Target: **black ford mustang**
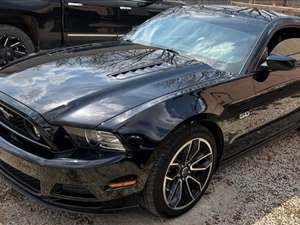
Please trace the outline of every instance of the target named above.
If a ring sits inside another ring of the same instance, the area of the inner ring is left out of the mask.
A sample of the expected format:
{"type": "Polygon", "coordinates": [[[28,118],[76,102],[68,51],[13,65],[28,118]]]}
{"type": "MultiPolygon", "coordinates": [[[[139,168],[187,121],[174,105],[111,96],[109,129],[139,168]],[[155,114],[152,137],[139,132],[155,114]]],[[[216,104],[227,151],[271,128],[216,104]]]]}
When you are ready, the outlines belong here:
{"type": "Polygon", "coordinates": [[[0,87],[0,118],[1,122],[0,153],[0,172],[21,191],[42,202],[68,210],[94,213],[133,206],[139,203],[154,214],[169,217],[178,216],[193,207],[203,194],[209,183],[213,173],[220,163],[230,159],[247,150],[253,149],[275,137],[300,128],[300,18],[287,16],[268,11],[254,9],[216,6],[185,6],[168,10],[140,26],[118,42],[95,44],[57,50],[29,57],[1,70],[0,87]]]}

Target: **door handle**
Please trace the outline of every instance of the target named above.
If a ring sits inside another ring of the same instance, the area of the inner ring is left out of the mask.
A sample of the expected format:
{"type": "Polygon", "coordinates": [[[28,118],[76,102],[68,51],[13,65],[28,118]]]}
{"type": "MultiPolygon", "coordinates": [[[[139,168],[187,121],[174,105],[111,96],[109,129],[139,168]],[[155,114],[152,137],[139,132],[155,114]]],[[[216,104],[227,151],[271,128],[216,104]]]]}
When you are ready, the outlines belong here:
{"type": "Polygon", "coordinates": [[[121,6],[120,5],[120,9],[125,11],[129,11],[133,9],[131,7],[121,6]]]}
{"type": "Polygon", "coordinates": [[[79,7],[83,6],[83,3],[72,2],[68,2],[68,6],[72,6],[79,7]]]}

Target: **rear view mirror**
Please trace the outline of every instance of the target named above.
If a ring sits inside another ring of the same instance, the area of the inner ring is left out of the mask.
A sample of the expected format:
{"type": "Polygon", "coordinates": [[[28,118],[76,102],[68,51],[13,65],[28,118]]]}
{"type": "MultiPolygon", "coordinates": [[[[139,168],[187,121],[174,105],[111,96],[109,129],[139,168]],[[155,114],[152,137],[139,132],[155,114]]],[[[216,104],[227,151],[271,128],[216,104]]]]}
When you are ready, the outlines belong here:
{"type": "Polygon", "coordinates": [[[289,56],[279,55],[269,55],[266,60],[266,65],[265,63],[261,66],[264,68],[270,71],[288,71],[294,69],[296,66],[296,60],[293,58],[289,56]]]}

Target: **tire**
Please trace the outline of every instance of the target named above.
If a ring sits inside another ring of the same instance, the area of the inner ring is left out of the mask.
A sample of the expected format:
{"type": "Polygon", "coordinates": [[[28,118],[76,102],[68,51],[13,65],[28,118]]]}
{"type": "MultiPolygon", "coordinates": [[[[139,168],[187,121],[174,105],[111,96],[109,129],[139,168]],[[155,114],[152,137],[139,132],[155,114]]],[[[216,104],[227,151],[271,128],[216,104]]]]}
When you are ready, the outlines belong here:
{"type": "Polygon", "coordinates": [[[180,128],[168,137],[166,141],[157,149],[158,153],[158,156],[147,181],[142,195],[141,206],[155,215],[168,218],[180,216],[192,208],[200,199],[207,188],[217,164],[217,149],[214,137],[209,130],[202,126],[198,126],[194,127],[190,126],[185,126],[180,128]],[[192,166],[182,167],[178,166],[179,159],[188,159],[187,162],[193,160],[192,166]],[[201,149],[196,153],[197,143],[201,143],[201,149]],[[205,167],[210,165],[206,171],[193,171],[205,168],[205,167]],[[199,186],[199,190],[197,192],[197,180],[199,183],[204,182],[199,186]],[[191,175],[197,177],[196,181],[191,179],[191,175]],[[194,162],[201,158],[203,159],[193,165],[194,162]],[[190,152],[190,157],[185,158],[188,152],[190,152]],[[179,184],[177,188],[173,188],[178,182],[179,184]],[[174,202],[172,198],[173,194],[176,198],[174,202]],[[175,194],[181,192],[178,190],[182,190],[182,194],[175,194]],[[189,201],[190,198],[191,202],[188,203],[184,203],[189,201]],[[180,201],[178,196],[183,199],[180,201]],[[205,165],[204,167],[199,165],[205,165]],[[172,175],[170,180],[170,175],[172,175]]]}
{"type": "Polygon", "coordinates": [[[29,54],[34,52],[35,50],[34,44],[28,35],[18,28],[12,26],[6,25],[0,25],[0,67],[5,65],[17,59],[25,56],[29,54]]]}

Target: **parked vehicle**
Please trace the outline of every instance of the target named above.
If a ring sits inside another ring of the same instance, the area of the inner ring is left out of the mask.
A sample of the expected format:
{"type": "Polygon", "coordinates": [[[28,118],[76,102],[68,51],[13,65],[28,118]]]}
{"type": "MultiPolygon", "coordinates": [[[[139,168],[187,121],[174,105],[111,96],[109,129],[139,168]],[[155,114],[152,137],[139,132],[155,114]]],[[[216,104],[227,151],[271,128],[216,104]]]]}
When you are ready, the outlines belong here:
{"type": "Polygon", "coordinates": [[[16,0],[0,0],[0,67],[16,59],[38,50],[45,49],[50,49],[64,46],[80,44],[91,42],[108,41],[115,40],[120,36],[130,31],[132,27],[138,25],[163,10],[183,3],[167,0],[100,0],[36,0],[32,1],[16,0]]]}
{"type": "Polygon", "coordinates": [[[264,10],[219,6],[183,6],[168,10],[143,24],[119,41],[99,44],[91,44],[44,53],[21,60],[2,70],[0,82],[0,135],[0,172],[22,192],[44,203],[69,210],[94,213],[133,206],[140,204],[154,214],[166,217],[179,216],[193,207],[201,197],[209,184],[213,174],[220,164],[248,150],[256,148],[277,136],[294,131],[300,127],[300,18],[287,16],[264,10]]]}

